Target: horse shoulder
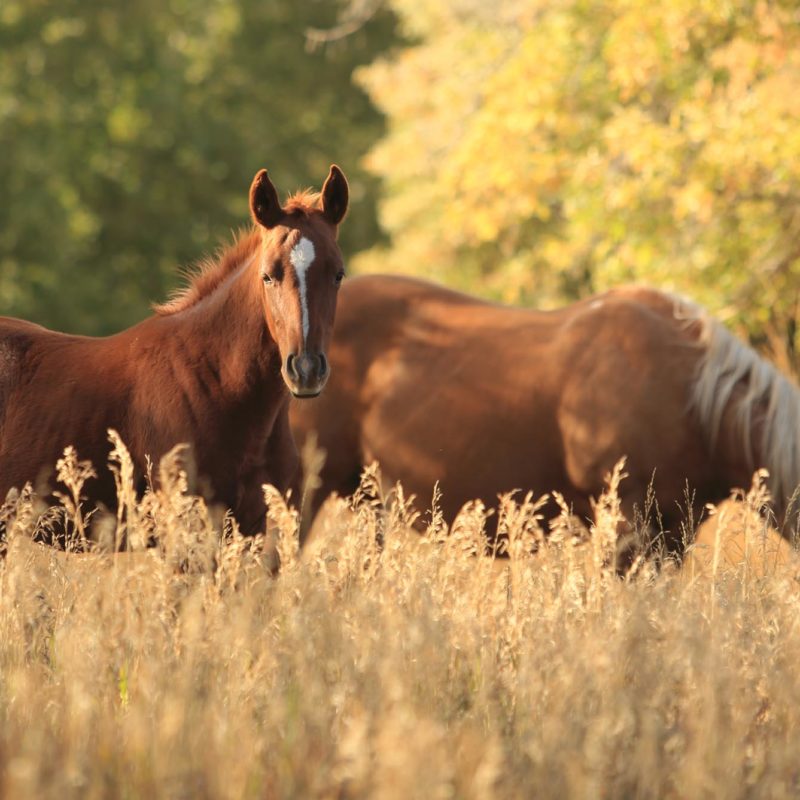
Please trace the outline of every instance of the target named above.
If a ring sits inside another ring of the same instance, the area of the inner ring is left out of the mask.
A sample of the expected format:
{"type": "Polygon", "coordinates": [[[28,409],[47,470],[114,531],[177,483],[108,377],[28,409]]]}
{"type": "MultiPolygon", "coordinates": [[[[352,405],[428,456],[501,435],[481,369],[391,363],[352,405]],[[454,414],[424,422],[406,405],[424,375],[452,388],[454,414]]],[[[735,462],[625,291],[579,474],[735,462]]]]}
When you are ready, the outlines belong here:
{"type": "Polygon", "coordinates": [[[578,305],[564,322],[554,344],[559,360],[567,365],[558,402],[557,417],[564,444],[566,469],[575,485],[594,491],[600,487],[604,475],[620,457],[627,456],[632,470],[641,463],[642,468],[691,449],[693,440],[701,441],[698,431],[686,424],[691,386],[702,353],[691,319],[683,319],[676,300],[662,293],[635,288],[623,291],[616,290],[578,305]]]}

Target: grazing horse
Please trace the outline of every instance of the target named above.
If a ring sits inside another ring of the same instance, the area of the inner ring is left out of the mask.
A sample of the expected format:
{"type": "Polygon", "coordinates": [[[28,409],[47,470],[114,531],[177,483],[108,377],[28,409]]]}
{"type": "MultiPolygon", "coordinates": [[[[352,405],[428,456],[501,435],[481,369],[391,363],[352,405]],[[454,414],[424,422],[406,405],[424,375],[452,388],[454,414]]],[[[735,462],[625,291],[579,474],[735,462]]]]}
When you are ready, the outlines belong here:
{"type": "Polygon", "coordinates": [[[299,458],[287,423],[290,394],[302,398],[317,396],[329,378],[327,352],[344,265],[335,239],[348,205],[348,184],[341,170],[333,165],[320,195],[302,191],[282,206],[265,169],[256,174],[249,195],[253,227],[191,279],[188,287],[155,310],[155,314],[129,329],[103,339],[57,333],[26,321],[0,318],[0,499],[13,487],[46,479],[66,445],[75,445],[79,458],[92,460],[99,474],[85,485],[90,505],[116,506],[113,476],[105,466],[109,453],[108,428],[116,429],[129,449],[143,489],[147,457],[156,461],[179,442],[191,445],[198,476],[208,489],[209,499],[232,510],[245,533],[263,529],[266,514],[261,484],[269,482],[284,490],[295,480],[299,458]]]}
{"type": "Polygon", "coordinates": [[[687,510],[687,485],[694,494],[694,511],[728,496],[731,487],[749,487],[756,466],[769,469],[773,496],[782,509],[800,481],[800,391],[700,307],[672,295],[641,287],[619,288],[559,310],[545,312],[490,304],[420,280],[385,276],[353,278],[342,293],[330,356],[334,377],[324,397],[290,411],[298,444],[314,429],[327,456],[311,515],[332,490],[345,495],[355,489],[362,466],[377,459],[388,482],[400,481],[407,492],[428,503],[435,481],[440,484],[442,512],[451,519],[472,498],[494,506],[498,495],[515,489],[562,493],[577,515],[588,519],[606,476],[621,457],[627,458],[620,500],[629,520],[637,503],[641,509],[652,480],[670,550],[680,548],[679,524],[687,510]]]}

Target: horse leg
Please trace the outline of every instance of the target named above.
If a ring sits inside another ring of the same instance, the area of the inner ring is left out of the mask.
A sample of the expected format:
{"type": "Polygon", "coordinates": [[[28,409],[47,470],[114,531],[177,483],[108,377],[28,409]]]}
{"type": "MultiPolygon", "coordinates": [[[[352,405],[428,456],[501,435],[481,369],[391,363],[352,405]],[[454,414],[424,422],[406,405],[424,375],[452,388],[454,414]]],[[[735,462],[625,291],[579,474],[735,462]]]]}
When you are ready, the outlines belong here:
{"type": "MultiPolygon", "coordinates": [[[[637,557],[658,551],[675,552],[676,546],[673,540],[673,523],[680,539],[680,514],[666,516],[660,506],[654,508],[649,505],[650,481],[638,477],[623,470],[622,478],[612,491],[608,477],[613,473],[610,467],[607,471],[598,469],[593,480],[586,480],[586,488],[579,490],[574,486],[565,498],[570,512],[566,524],[568,528],[575,524],[578,529],[583,525],[588,536],[590,529],[594,536],[603,537],[608,543],[609,550],[613,547],[613,554],[608,553],[608,563],[614,562],[618,573],[623,574],[630,569],[637,557]]],[[[551,528],[560,526],[560,517],[555,517],[549,521],[551,528]]]]}
{"type": "Polygon", "coordinates": [[[319,426],[296,429],[297,443],[302,453],[311,437],[316,437],[315,447],[322,453],[322,464],[317,476],[304,475],[303,470],[309,468],[307,463],[302,464],[298,474],[298,483],[304,486],[304,495],[302,499],[301,530],[301,546],[307,541],[320,510],[329,496],[334,493],[344,497],[353,494],[359,485],[364,464],[357,425],[346,423],[347,416],[328,414],[318,417],[319,426]]]}

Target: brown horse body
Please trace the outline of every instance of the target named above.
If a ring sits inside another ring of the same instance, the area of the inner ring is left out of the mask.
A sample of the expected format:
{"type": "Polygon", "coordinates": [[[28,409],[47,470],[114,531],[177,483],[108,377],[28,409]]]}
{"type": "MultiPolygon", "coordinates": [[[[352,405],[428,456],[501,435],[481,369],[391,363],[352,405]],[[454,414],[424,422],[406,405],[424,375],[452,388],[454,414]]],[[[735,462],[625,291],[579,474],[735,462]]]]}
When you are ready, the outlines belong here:
{"type": "Polygon", "coordinates": [[[335,241],[338,224],[347,207],[347,184],[339,169],[333,167],[323,190],[320,209],[313,195],[301,195],[282,208],[264,169],[257,176],[251,190],[251,209],[256,226],[217,260],[209,263],[184,292],[138,325],[105,339],[59,334],[30,323],[8,318],[0,320],[0,499],[13,487],[48,478],[65,446],[74,445],[80,458],[93,461],[99,476],[86,484],[90,502],[115,506],[113,477],[105,467],[109,451],[108,428],[116,429],[126,443],[142,481],[148,457],[155,461],[179,442],[191,445],[199,477],[211,499],[233,510],[244,531],[255,531],[264,524],[263,482],[286,489],[295,478],[299,459],[288,426],[289,391],[299,396],[319,393],[328,373],[324,354],[332,327],[342,259],[335,241]],[[307,263],[296,264],[297,246],[304,241],[315,257],[307,263]]]}
{"type": "Polygon", "coordinates": [[[346,494],[354,489],[362,466],[377,459],[387,482],[401,481],[406,491],[428,503],[435,481],[441,486],[443,511],[450,519],[472,498],[493,507],[498,495],[515,489],[562,493],[577,515],[591,517],[591,498],[598,496],[613,465],[625,455],[628,477],[622,484],[623,509],[627,515],[643,503],[652,480],[664,526],[671,531],[670,547],[677,547],[678,519],[686,513],[687,484],[697,507],[727,497],[730,487],[749,486],[754,466],[766,466],[773,474],[776,496],[783,501],[800,479],[796,433],[800,428],[800,394],[785,378],[695,305],[653,290],[634,287],[619,289],[560,310],[543,312],[492,305],[416,279],[368,276],[352,280],[341,294],[335,334],[330,354],[334,378],[322,399],[292,409],[292,426],[299,441],[314,429],[327,456],[316,508],[330,491],[346,494]]]}

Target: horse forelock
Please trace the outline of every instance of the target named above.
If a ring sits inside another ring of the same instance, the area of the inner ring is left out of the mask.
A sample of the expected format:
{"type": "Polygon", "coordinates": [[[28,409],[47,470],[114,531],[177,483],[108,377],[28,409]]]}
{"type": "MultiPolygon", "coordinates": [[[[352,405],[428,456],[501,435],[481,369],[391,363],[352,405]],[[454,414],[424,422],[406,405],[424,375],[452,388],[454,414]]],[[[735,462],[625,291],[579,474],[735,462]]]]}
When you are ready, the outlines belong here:
{"type": "Polygon", "coordinates": [[[284,206],[284,211],[289,214],[294,213],[300,213],[307,216],[319,209],[320,193],[310,189],[304,189],[296,192],[289,196],[284,206]]]}
{"type": "Polygon", "coordinates": [[[769,487],[776,502],[783,508],[800,482],[800,389],[774,366],[737,338],[700,306],[683,302],[681,308],[690,309],[692,320],[701,324],[698,344],[705,350],[696,371],[691,401],[712,448],[718,442],[724,414],[732,400],[737,404],[735,410],[735,428],[751,469],[766,467],[769,473],[769,487]],[[761,421],[761,434],[758,441],[754,440],[753,420],[761,421]],[[744,390],[744,394],[734,397],[737,387],[744,390]]]}

